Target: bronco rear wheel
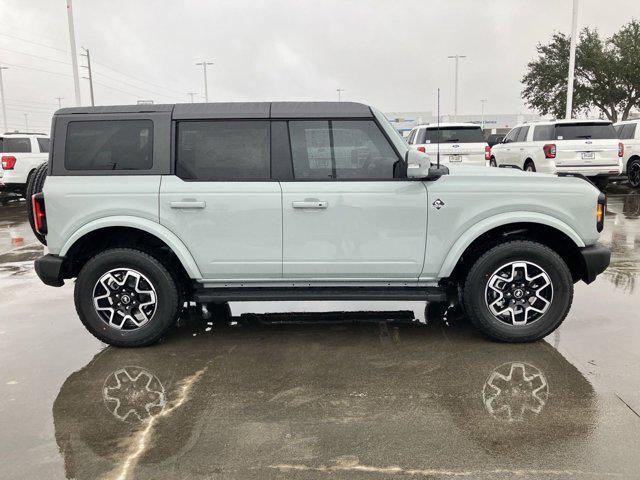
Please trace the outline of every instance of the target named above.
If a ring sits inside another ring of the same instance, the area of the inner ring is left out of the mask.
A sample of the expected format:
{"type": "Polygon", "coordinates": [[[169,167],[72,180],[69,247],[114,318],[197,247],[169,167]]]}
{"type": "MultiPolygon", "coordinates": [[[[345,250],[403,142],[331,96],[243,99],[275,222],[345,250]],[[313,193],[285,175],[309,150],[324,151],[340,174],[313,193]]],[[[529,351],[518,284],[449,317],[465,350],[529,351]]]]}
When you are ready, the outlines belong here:
{"type": "Polygon", "coordinates": [[[542,244],[530,241],[516,240],[499,245],[489,250],[476,261],[468,273],[463,290],[463,301],[471,321],[486,335],[496,340],[510,342],[528,342],[537,340],[549,334],[560,325],[568,313],[573,297],[573,283],[571,273],[566,264],[556,252],[542,244]]]}
{"type": "Polygon", "coordinates": [[[87,329],[100,340],[111,345],[125,347],[147,346],[158,341],[176,321],[179,310],[178,290],[174,278],[160,261],[148,254],[137,250],[125,248],[114,248],[99,253],[87,262],[78,275],[74,293],[76,309],[81,320],[87,329]]]}

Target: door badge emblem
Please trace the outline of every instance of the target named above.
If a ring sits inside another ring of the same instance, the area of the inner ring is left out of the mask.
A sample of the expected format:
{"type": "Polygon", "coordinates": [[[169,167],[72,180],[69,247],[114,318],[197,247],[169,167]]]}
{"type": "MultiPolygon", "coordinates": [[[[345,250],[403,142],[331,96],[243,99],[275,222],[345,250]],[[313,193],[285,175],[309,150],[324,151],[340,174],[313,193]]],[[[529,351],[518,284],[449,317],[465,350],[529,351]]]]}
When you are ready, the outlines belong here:
{"type": "Polygon", "coordinates": [[[438,198],[432,204],[435,209],[439,210],[445,206],[445,204],[442,200],[438,198]]]}

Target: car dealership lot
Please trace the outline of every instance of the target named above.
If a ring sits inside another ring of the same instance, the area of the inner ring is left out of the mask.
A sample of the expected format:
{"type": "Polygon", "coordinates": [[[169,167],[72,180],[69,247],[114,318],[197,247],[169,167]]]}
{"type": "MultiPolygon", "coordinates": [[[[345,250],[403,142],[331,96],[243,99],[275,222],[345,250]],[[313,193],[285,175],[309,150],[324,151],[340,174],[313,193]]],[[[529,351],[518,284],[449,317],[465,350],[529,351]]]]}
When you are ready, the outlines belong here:
{"type": "Polygon", "coordinates": [[[26,223],[24,201],[6,197],[0,200],[0,460],[0,478],[239,478],[560,478],[628,478],[638,476],[640,432],[640,218],[640,192],[613,185],[609,193],[606,223],[602,239],[613,251],[612,266],[590,286],[578,283],[572,310],[561,328],[542,342],[515,346],[487,341],[454,313],[446,319],[424,319],[424,304],[412,303],[232,304],[233,319],[201,318],[192,311],[161,345],[140,349],[120,349],[104,346],[84,330],[75,313],[71,282],[59,289],[44,286],[33,273],[33,260],[43,252],[26,223]],[[360,313],[256,315],[249,312],[312,310],[364,310],[360,313]]]}

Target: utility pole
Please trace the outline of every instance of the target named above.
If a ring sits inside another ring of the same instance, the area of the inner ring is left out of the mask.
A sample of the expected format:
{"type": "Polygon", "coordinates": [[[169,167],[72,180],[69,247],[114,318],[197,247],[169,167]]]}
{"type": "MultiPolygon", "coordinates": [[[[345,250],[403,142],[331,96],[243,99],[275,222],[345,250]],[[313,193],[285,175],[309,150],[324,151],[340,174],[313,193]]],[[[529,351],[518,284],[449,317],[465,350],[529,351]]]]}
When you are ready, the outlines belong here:
{"type": "Polygon", "coordinates": [[[458,54],[446,57],[450,59],[455,59],[455,69],[454,92],[454,120],[457,120],[458,108],[458,82],[459,60],[461,58],[466,58],[466,56],[458,54]]]}
{"type": "Polygon", "coordinates": [[[339,88],[336,89],[336,90],[338,94],[338,102],[341,102],[341,93],[346,90],[339,88]]]}
{"type": "Polygon", "coordinates": [[[568,78],[567,89],[567,97],[565,119],[571,119],[572,115],[574,81],[575,63],[575,57],[577,38],[577,28],[578,16],[579,0],[573,0],[572,23],[570,46],[570,48],[568,78]]]}
{"type": "Polygon", "coordinates": [[[209,65],[213,65],[213,62],[204,61],[195,64],[198,65],[202,65],[203,69],[204,80],[205,100],[208,104],[208,96],[207,75],[207,66],[209,65]]]}
{"type": "Polygon", "coordinates": [[[58,105],[60,109],[61,107],[61,100],[65,98],[63,97],[53,97],[58,100],[58,105]]]}
{"type": "Polygon", "coordinates": [[[197,92],[187,92],[187,94],[190,98],[190,103],[194,103],[194,96],[197,95],[197,92]]]}
{"type": "Polygon", "coordinates": [[[481,99],[481,106],[482,104],[481,111],[481,129],[484,130],[484,111],[486,99],[481,99]]]}
{"type": "Polygon", "coordinates": [[[28,115],[25,113],[24,112],[25,124],[25,128],[26,126],[25,133],[27,133],[29,132],[28,118],[28,115]]]}
{"type": "Polygon", "coordinates": [[[91,105],[93,106],[95,105],[94,100],[94,93],[93,86],[92,73],[90,59],[90,53],[88,49],[83,47],[82,47],[85,51],[86,53],[81,55],[86,56],[87,60],[87,66],[83,67],[88,69],[88,77],[82,77],[89,80],[90,91],[91,105]]]}
{"type": "Polygon", "coordinates": [[[69,32],[71,52],[71,56],[75,91],[75,96],[76,106],[81,106],[80,84],[79,79],[77,56],[74,27],[73,19],[72,0],[66,0],[67,8],[69,32]]]}
{"type": "Polygon", "coordinates": [[[2,75],[2,70],[6,70],[10,67],[6,67],[0,66],[0,100],[2,104],[3,124],[5,132],[9,130],[8,126],[6,112],[6,106],[5,102],[3,82],[2,75]]]}

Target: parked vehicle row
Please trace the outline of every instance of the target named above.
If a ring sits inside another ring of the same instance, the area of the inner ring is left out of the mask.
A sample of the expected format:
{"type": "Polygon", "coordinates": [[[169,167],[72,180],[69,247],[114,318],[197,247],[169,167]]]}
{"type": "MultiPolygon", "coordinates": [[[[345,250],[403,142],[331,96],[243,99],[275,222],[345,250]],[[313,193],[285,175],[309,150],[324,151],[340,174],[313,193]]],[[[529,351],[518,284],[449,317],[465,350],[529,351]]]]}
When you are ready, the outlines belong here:
{"type": "MultiPolygon", "coordinates": [[[[356,102],[276,102],[92,107],[61,109],[55,113],[52,156],[31,181],[33,226],[50,251],[34,263],[42,282],[56,287],[75,277],[75,307],[86,329],[103,341],[118,346],[145,346],[163,337],[175,322],[185,301],[214,307],[226,301],[259,300],[428,300],[430,305],[460,301],[472,322],[488,336],[502,341],[525,342],[542,338],[559,326],[570,309],[575,281],[591,282],[609,265],[610,251],[597,243],[604,221],[604,196],[585,179],[528,174],[519,170],[464,166],[468,162],[484,163],[485,146],[476,127],[450,125],[446,139],[470,147],[464,154],[447,153],[448,167],[434,168],[426,154],[411,148],[378,110],[356,102]]],[[[426,128],[421,146],[435,134],[426,128]]]]}
{"type": "Polygon", "coordinates": [[[38,166],[47,159],[49,150],[49,137],[44,134],[14,132],[6,133],[0,137],[1,166],[0,171],[0,191],[11,192],[25,194],[27,184],[38,166]]]}

